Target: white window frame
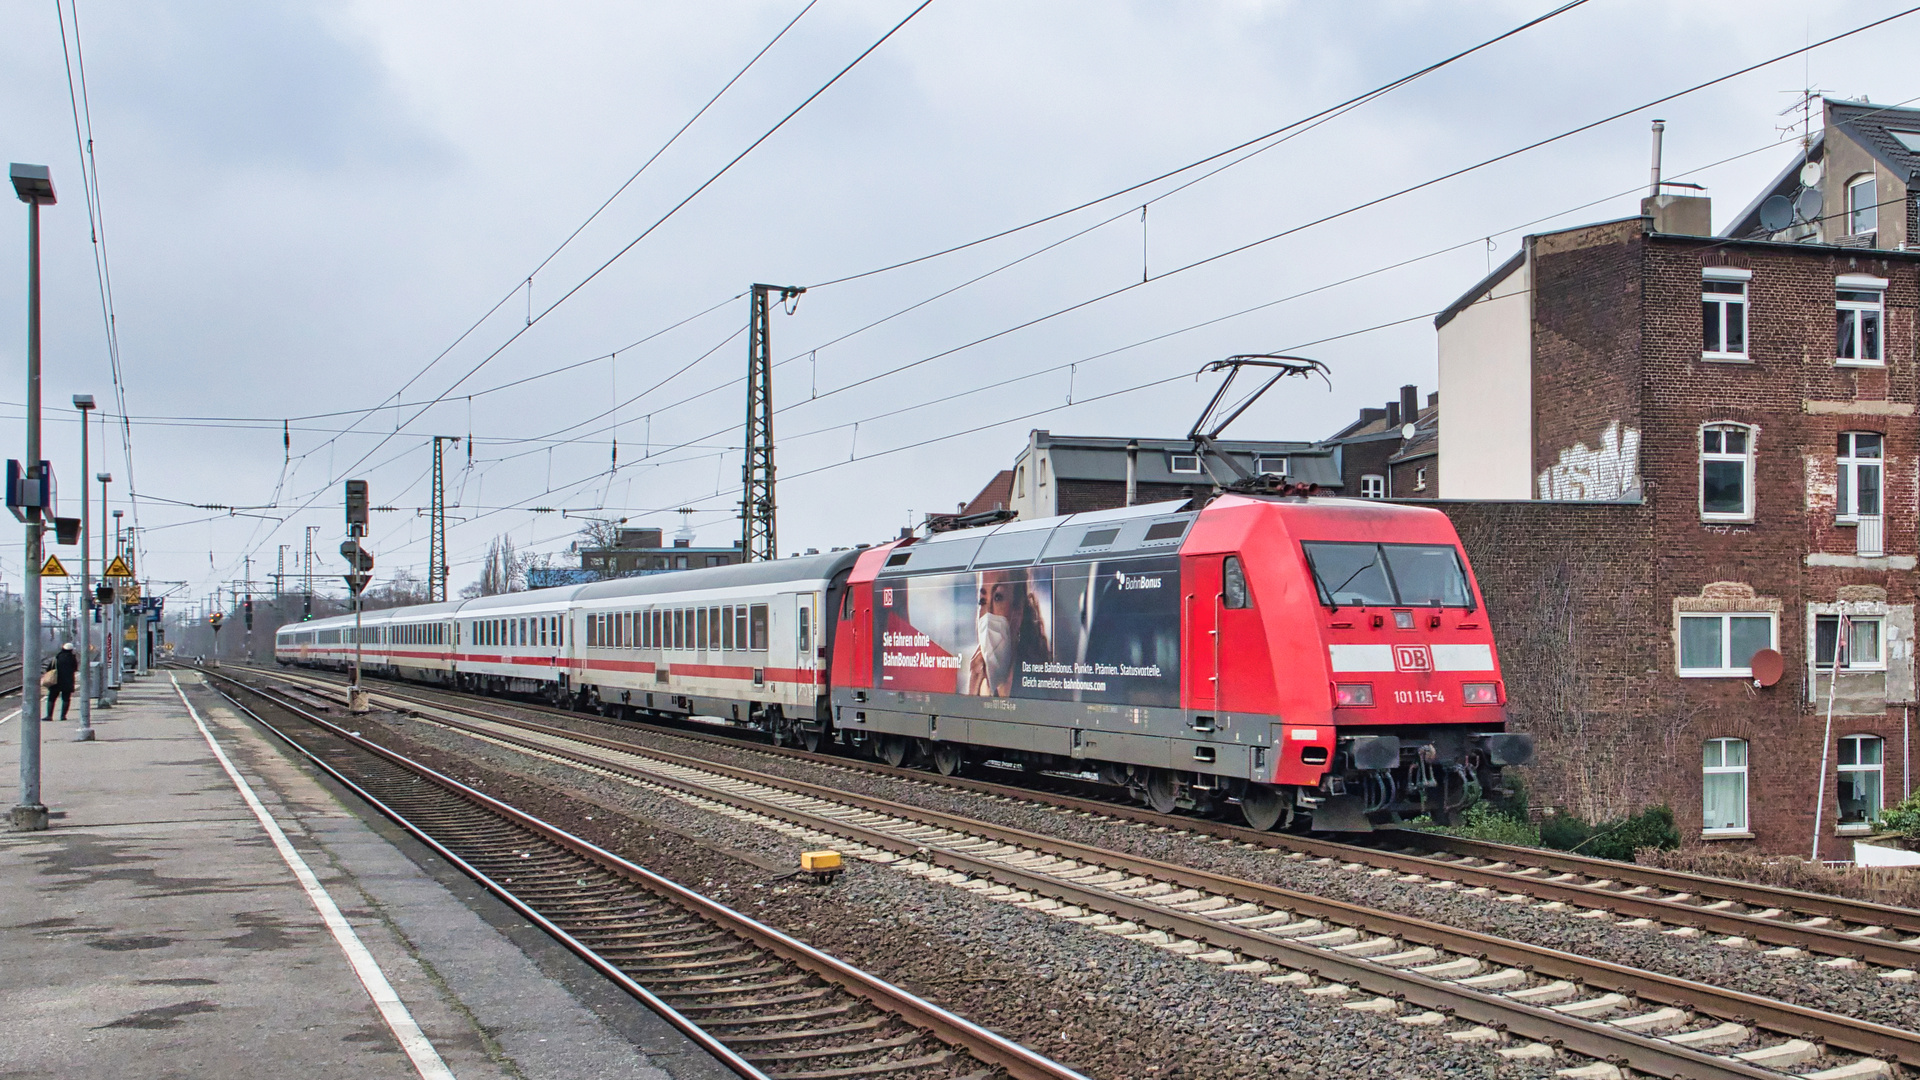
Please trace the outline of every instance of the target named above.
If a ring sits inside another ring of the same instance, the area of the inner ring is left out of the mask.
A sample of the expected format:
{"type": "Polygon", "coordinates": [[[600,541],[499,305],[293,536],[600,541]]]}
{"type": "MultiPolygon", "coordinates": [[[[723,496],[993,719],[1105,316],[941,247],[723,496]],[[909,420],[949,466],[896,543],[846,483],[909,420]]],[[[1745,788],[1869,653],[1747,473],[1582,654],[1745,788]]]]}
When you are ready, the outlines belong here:
{"type": "Polygon", "coordinates": [[[1702,754],[1703,794],[1702,798],[1703,816],[1702,836],[1750,836],[1750,782],[1751,744],[1748,740],[1732,737],[1717,737],[1706,740],[1706,746],[1719,744],[1721,765],[1705,766],[1705,747],[1702,754]],[[1705,776],[1736,775],[1740,776],[1740,823],[1732,826],[1709,826],[1705,824],[1705,776]],[[1744,762],[1737,766],[1725,765],[1727,747],[1733,744],[1741,744],[1744,762]]]}
{"type": "Polygon", "coordinates": [[[1703,268],[1703,287],[1702,291],[1703,321],[1706,307],[1710,304],[1719,309],[1716,315],[1720,331],[1720,339],[1723,344],[1728,340],[1727,329],[1730,321],[1728,309],[1737,304],[1742,347],[1739,351],[1725,350],[1710,350],[1705,347],[1704,326],[1702,359],[1717,361],[1748,361],[1750,357],[1750,304],[1748,283],[1753,275],[1750,270],[1722,267],[1703,268]],[[1740,292],[1711,292],[1706,287],[1706,283],[1737,284],[1740,292]]]}
{"type": "Polygon", "coordinates": [[[1361,497],[1372,499],[1384,499],[1386,495],[1386,477],[1380,474],[1364,474],[1361,478],[1361,497]]]}
{"type": "Polygon", "coordinates": [[[1848,180],[1845,190],[1848,235],[1877,234],[1877,216],[1878,208],[1877,177],[1875,173],[1871,172],[1857,175],[1848,180]],[[1863,187],[1867,192],[1867,201],[1864,207],[1860,205],[1858,194],[1863,187]],[[1868,215],[1871,219],[1866,228],[1859,228],[1861,213],[1868,215]]]}
{"type": "Polygon", "coordinates": [[[1885,434],[1877,432],[1850,431],[1839,433],[1841,442],[1836,451],[1836,521],[1857,523],[1862,516],[1879,517],[1885,513],[1885,434]],[[1864,468],[1873,468],[1878,475],[1876,509],[1872,514],[1862,515],[1858,506],[1852,505],[1854,496],[1858,490],[1858,472],[1864,468]],[[1877,456],[1862,456],[1859,452],[1858,436],[1870,436],[1880,442],[1877,456]]]}
{"type": "Polygon", "coordinates": [[[1726,521],[1749,522],[1754,521],[1756,451],[1757,429],[1752,426],[1731,421],[1718,421],[1701,425],[1694,445],[1699,448],[1699,463],[1697,493],[1697,503],[1701,519],[1705,521],[1726,521]],[[1708,511],[1705,506],[1705,472],[1708,461],[1739,461],[1743,462],[1742,509],[1737,512],[1708,511]],[[1736,429],[1744,434],[1745,450],[1737,453],[1723,451],[1709,452],[1705,447],[1706,434],[1710,431],[1726,431],[1736,429]]]}
{"type": "MultiPolygon", "coordinates": [[[[1887,670],[1886,655],[1887,651],[1885,615],[1845,615],[1850,624],[1872,623],[1876,625],[1876,655],[1870,659],[1863,660],[1855,656],[1850,636],[1844,659],[1839,670],[1843,672],[1882,672],[1887,670]]],[[[1836,614],[1816,613],[1809,624],[1808,656],[1812,658],[1815,674],[1830,674],[1833,669],[1831,659],[1822,661],[1818,654],[1818,632],[1820,623],[1825,620],[1838,620],[1843,617],[1836,614]]]]}
{"type": "Polygon", "coordinates": [[[1852,336],[1852,351],[1857,354],[1852,357],[1840,357],[1836,326],[1835,366],[1880,367],[1885,366],[1887,322],[1885,312],[1886,279],[1868,275],[1842,275],[1836,279],[1836,319],[1841,312],[1856,312],[1852,336]],[[1874,341],[1876,355],[1869,357],[1857,355],[1865,351],[1863,343],[1863,327],[1869,314],[1879,328],[1874,341]],[[1840,298],[1839,293],[1870,293],[1876,296],[1872,301],[1840,298]]]}
{"type": "Polygon", "coordinates": [[[1177,474],[1197,474],[1201,472],[1199,454],[1168,454],[1168,468],[1170,473],[1177,474]],[[1183,462],[1192,462],[1191,467],[1185,468],[1181,467],[1183,462]]]}
{"type": "Polygon", "coordinates": [[[1415,479],[1415,490],[1426,490],[1428,471],[1425,467],[1416,468],[1415,479]]]}
{"type": "MultiPolygon", "coordinates": [[[[1877,795],[1874,800],[1875,812],[1872,817],[1864,821],[1847,821],[1836,817],[1836,824],[1841,828],[1855,827],[1864,830],[1872,825],[1885,810],[1886,789],[1885,784],[1885,741],[1882,737],[1865,733],[1842,736],[1838,746],[1843,747],[1850,743],[1856,747],[1854,764],[1836,764],[1836,771],[1842,779],[1849,773],[1868,773],[1874,775],[1877,795]],[[1880,746],[1879,762],[1870,765],[1860,763],[1861,751],[1869,742],[1880,746]]],[[[1836,753],[1836,763],[1844,760],[1844,753],[1836,753]]]]}
{"type": "Polygon", "coordinates": [[[1730,655],[1731,643],[1731,620],[1737,618],[1763,618],[1768,620],[1769,628],[1767,648],[1778,649],[1779,620],[1776,613],[1769,611],[1730,611],[1726,612],[1679,612],[1674,625],[1674,640],[1676,671],[1681,678],[1752,678],[1751,665],[1735,666],[1730,655]],[[1683,665],[1683,622],[1689,619],[1718,619],[1721,623],[1720,637],[1721,665],[1714,668],[1688,668],[1683,665]]]}
{"type": "Polygon", "coordinates": [[[1289,475],[1289,465],[1288,458],[1284,456],[1274,456],[1256,455],[1255,459],[1256,473],[1271,473],[1276,475],[1285,476],[1289,475]]]}

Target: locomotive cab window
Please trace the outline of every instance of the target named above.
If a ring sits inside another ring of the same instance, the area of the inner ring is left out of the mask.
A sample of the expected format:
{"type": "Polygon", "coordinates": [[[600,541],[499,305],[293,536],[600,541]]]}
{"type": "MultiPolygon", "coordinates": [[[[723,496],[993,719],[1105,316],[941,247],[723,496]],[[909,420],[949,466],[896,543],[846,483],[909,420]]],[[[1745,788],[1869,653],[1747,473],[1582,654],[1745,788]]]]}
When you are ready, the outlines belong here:
{"type": "Polygon", "coordinates": [[[1224,607],[1231,609],[1243,609],[1251,607],[1250,598],[1241,561],[1237,556],[1227,556],[1224,561],[1222,575],[1223,586],[1222,593],[1224,607]]]}
{"type": "Polygon", "coordinates": [[[1335,608],[1343,606],[1412,606],[1474,608],[1474,600],[1456,549],[1447,545],[1389,544],[1307,541],[1303,546],[1322,604],[1335,608]]]}

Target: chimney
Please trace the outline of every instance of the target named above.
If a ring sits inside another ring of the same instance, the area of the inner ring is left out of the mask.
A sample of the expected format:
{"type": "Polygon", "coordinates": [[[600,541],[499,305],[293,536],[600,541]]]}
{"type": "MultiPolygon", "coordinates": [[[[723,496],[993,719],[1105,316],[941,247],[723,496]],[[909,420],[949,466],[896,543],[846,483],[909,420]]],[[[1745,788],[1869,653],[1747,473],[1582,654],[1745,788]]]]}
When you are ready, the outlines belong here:
{"type": "Polygon", "coordinates": [[[1417,421],[1420,409],[1418,392],[1416,385],[1402,385],[1400,392],[1400,410],[1403,422],[1410,423],[1417,421]]]}
{"type": "Polygon", "coordinates": [[[1401,403],[1397,401],[1388,401],[1385,406],[1385,421],[1388,428],[1397,428],[1402,425],[1401,414],[1401,403]]]}
{"type": "Polygon", "coordinates": [[[1641,205],[1641,216],[1651,218],[1651,232],[1673,235],[1711,236],[1711,200],[1704,195],[1705,189],[1695,184],[1663,184],[1661,163],[1665,123],[1657,118],[1652,125],[1652,149],[1649,192],[1641,205]],[[1663,193],[1663,185],[1692,189],[1688,194],[1663,193]]]}
{"type": "Polygon", "coordinates": [[[1652,122],[1652,147],[1650,177],[1648,199],[1656,199],[1661,193],[1661,183],[1663,136],[1665,128],[1664,120],[1655,118],[1652,122]]]}

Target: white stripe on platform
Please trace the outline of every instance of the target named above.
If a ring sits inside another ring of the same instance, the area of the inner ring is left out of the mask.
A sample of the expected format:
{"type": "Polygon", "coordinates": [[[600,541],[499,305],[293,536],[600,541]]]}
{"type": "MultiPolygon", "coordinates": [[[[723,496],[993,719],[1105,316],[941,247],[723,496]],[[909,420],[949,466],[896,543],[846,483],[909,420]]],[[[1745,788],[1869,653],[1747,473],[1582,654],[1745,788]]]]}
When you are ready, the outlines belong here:
{"type": "Polygon", "coordinates": [[[169,674],[175,690],[221,765],[309,897],[400,1045],[405,1050],[422,1080],[455,1080],[454,1076],[415,1021],[372,956],[300,854],[292,846],[279,824],[256,796],[249,784],[237,771],[179,685],[176,675],[169,674]]]}
{"type": "Polygon", "coordinates": [[[17,709],[0,719],[0,724],[4,724],[20,716],[22,711],[21,709],[17,709]]]}

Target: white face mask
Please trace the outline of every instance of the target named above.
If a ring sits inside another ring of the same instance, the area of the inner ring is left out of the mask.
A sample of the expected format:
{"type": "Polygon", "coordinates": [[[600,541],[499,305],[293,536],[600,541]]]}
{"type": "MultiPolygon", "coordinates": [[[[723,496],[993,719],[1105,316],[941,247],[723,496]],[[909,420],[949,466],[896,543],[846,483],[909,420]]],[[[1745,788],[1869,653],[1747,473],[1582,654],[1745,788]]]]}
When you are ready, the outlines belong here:
{"type": "Polygon", "coordinates": [[[1008,673],[1013,659],[1010,623],[1006,617],[988,612],[982,612],[977,617],[976,626],[980,654],[986,664],[989,683],[997,687],[1008,673]]]}

